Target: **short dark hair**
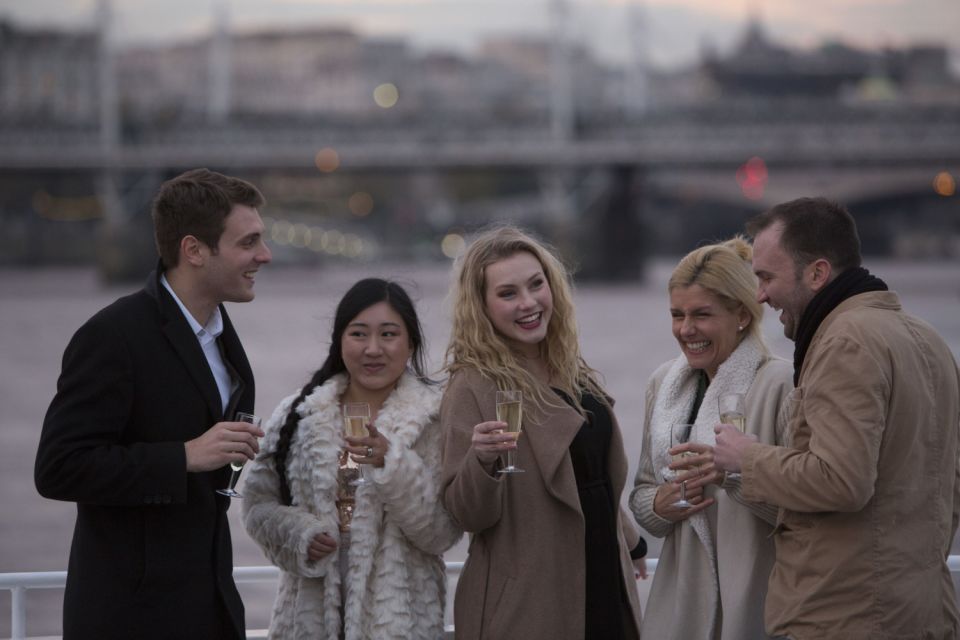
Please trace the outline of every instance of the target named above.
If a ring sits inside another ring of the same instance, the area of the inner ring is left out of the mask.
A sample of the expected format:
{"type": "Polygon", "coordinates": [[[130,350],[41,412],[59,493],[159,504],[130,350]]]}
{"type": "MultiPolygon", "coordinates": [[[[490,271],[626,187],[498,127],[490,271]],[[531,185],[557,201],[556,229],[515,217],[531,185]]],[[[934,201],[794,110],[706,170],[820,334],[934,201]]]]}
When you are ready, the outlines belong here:
{"type": "Polygon", "coordinates": [[[860,241],[855,221],[847,209],[841,205],[821,197],[804,197],[780,204],[749,220],[746,226],[747,233],[754,238],[760,233],[777,222],[781,222],[783,226],[780,242],[782,247],[792,258],[798,272],[816,259],[825,258],[838,273],[861,265],[860,241]]]}
{"type": "Polygon", "coordinates": [[[215,254],[218,249],[218,243],[225,227],[224,221],[235,205],[243,205],[258,209],[264,205],[265,199],[258,189],[249,182],[202,168],[188,171],[164,183],[153,201],[152,211],[157,249],[165,269],[170,269],[177,266],[179,258],[179,244],[185,236],[192,235],[209,247],[215,254]]]}
{"type": "Polygon", "coordinates": [[[274,455],[274,462],[278,477],[281,504],[292,505],[292,499],[287,472],[287,459],[295,432],[301,417],[299,407],[315,388],[323,384],[332,377],[347,370],[342,353],[342,337],[351,321],[367,308],[384,301],[402,318],[412,346],[411,360],[413,372],[420,380],[431,383],[425,372],[424,341],[422,328],[413,302],[404,288],[397,283],[379,278],[367,278],[357,282],[346,292],[337,307],[334,319],[329,353],[323,364],[312,376],[293,402],[280,429],[278,441],[274,455]]]}

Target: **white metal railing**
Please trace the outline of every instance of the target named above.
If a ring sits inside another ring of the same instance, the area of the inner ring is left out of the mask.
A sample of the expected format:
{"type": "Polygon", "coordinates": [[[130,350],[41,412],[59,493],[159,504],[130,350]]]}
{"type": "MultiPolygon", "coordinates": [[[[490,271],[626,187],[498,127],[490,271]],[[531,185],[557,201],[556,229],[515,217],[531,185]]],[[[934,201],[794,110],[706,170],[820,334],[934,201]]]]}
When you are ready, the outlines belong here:
{"type": "MultiPolygon", "coordinates": [[[[26,592],[31,589],[64,588],[66,580],[66,571],[42,572],[0,573],[0,590],[11,590],[11,640],[24,640],[26,636],[26,592]]],[[[234,578],[236,583],[268,582],[279,578],[279,568],[272,566],[251,566],[234,568],[234,578]]],[[[960,555],[949,555],[948,560],[948,567],[951,573],[960,573],[960,555]]],[[[464,562],[445,562],[447,573],[459,574],[463,567],[464,562]]],[[[652,576],[657,569],[658,558],[647,558],[648,575],[652,576]]],[[[445,631],[452,634],[452,627],[448,626],[445,631]]]]}
{"type": "MultiPolygon", "coordinates": [[[[26,599],[28,590],[37,589],[64,588],[66,581],[67,571],[0,573],[0,590],[11,590],[11,640],[22,640],[26,638],[26,599]]],[[[268,582],[279,578],[279,568],[272,566],[257,566],[235,567],[233,574],[236,583],[268,582]]],[[[464,562],[445,562],[447,573],[459,574],[463,567],[464,562]]]]}

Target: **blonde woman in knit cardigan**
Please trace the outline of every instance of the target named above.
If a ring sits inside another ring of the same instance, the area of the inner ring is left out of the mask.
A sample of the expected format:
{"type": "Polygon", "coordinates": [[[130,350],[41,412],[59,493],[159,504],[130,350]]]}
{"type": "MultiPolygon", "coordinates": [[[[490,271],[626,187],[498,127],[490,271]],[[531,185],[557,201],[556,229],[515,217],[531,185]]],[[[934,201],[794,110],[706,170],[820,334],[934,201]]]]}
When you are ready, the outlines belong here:
{"type": "Polygon", "coordinates": [[[650,534],[665,538],[645,610],[643,635],[658,640],[749,640],[767,638],[763,624],[764,597],[775,554],[771,534],[777,515],[775,507],[745,502],[740,493],[739,475],[726,475],[713,466],[714,426],[719,422],[718,396],[732,392],[745,394],[746,430],[762,442],[784,444],[792,377],[791,363],[771,356],[761,334],[762,307],[756,301],[757,281],[750,268],[751,247],[739,236],[727,242],[699,248],[684,257],[674,271],[668,285],[673,331],[682,355],[658,367],[646,390],[646,417],[642,452],[630,505],[637,520],[650,534]],[[676,423],[693,423],[690,443],[671,450],[670,428],[676,423]],[[694,507],[677,508],[681,481],[686,483],[686,496],[694,507]],[[671,463],[671,455],[689,450],[697,454],[680,465],[671,463]]]}
{"type": "Polygon", "coordinates": [[[454,321],[447,356],[451,377],[442,404],[441,419],[445,437],[442,500],[458,523],[472,534],[468,558],[458,583],[454,611],[457,639],[596,640],[636,639],[639,634],[639,608],[631,550],[639,557],[646,552],[630,516],[619,505],[628,469],[621,436],[609,399],[580,355],[570,288],[564,266],[536,240],[510,226],[483,233],[471,244],[461,261],[454,293],[454,321]],[[517,442],[495,415],[496,390],[517,389],[523,392],[522,433],[517,442]],[[499,475],[500,454],[513,449],[522,473],[499,475]]]}
{"type": "Polygon", "coordinates": [[[352,640],[388,638],[431,640],[442,638],[445,597],[445,570],[441,555],[463,535],[439,502],[441,435],[437,419],[441,391],[424,377],[420,323],[411,300],[400,286],[377,278],[359,281],[344,296],[336,311],[329,356],[302,391],[282,401],[266,427],[260,453],[248,473],[243,490],[243,518],[247,531],[282,572],[268,637],[286,640],[323,638],[352,640]],[[344,438],[343,403],[368,402],[372,419],[369,438],[344,438]],[[353,489],[348,481],[357,473],[348,456],[363,466],[366,484],[353,489]]]}

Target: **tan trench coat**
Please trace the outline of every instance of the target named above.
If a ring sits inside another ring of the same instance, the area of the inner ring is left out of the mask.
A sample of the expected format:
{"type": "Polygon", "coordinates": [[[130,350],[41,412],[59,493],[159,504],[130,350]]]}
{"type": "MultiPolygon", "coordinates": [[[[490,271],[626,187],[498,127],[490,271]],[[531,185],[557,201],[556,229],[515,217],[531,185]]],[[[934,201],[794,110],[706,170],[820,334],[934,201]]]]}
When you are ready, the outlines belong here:
{"type": "Polygon", "coordinates": [[[958,437],[960,430],[960,377],[949,348],[929,325],[904,313],[894,292],[860,293],[842,303],[823,321],[809,347],[797,387],[791,425],[793,449],[757,444],[748,447],[743,466],[743,491],[745,498],[781,505],[780,521],[775,535],[776,557],[766,604],[767,631],[799,640],[837,638],[845,640],[936,639],[957,638],[960,633],[954,590],[946,562],[960,513],[958,437]]]}
{"type": "MultiPolygon", "coordinates": [[[[457,639],[584,640],[585,596],[584,522],[568,447],[584,421],[573,409],[564,407],[537,414],[526,404],[517,460],[526,473],[495,478],[485,473],[471,447],[472,427],[481,422],[495,420],[495,385],[477,372],[468,369],[452,375],[441,405],[441,421],[445,439],[442,480],[444,505],[461,527],[472,533],[469,554],[457,586],[454,614],[457,639]]],[[[638,532],[620,508],[619,539],[622,571],[634,616],[636,634],[639,638],[640,610],[629,549],[638,541],[638,532]]],[[[627,464],[620,432],[615,419],[608,464],[614,493],[618,500],[626,480],[627,464]]]]}

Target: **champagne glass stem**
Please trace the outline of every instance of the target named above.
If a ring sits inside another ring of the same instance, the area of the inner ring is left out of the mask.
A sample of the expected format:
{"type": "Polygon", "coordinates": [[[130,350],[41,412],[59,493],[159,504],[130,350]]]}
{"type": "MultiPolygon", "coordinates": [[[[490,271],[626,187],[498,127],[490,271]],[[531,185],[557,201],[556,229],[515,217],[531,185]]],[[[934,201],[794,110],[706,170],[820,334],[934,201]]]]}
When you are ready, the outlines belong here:
{"type": "MultiPolygon", "coordinates": [[[[231,475],[229,481],[228,487],[224,489],[217,489],[216,493],[227,496],[231,498],[238,498],[243,497],[235,489],[241,471],[246,460],[239,462],[231,462],[231,475]]],[[[255,415],[243,412],[237,412],[235,416],[235,421],[252,424],[259,428],[261,422],[261,418],[255,415]]]]}
{"type": "Polygon", "coordinates": [[[229,482],[228,487],[231,492],[235,491],[235,488],[240,475],[240,470],[231,470],[231,474],[229,482]]]}
{"type": "Polygon", "coordinates": [[[228,485],[228,487],[224,489],[218,489],[216,492],[222,495],[234,498],[238,498],[243,497],[235,489],[237,483],[239,478],[242,467],[235,469],[231,466],[231,473],[228,485]]]}

